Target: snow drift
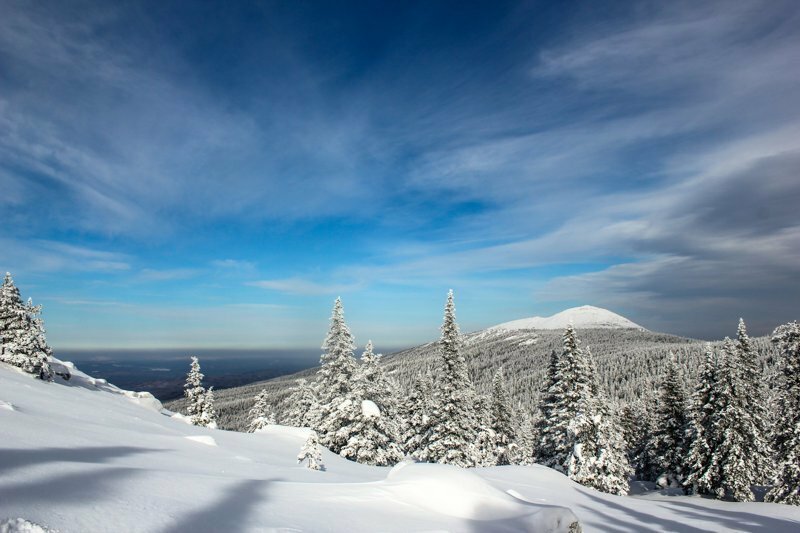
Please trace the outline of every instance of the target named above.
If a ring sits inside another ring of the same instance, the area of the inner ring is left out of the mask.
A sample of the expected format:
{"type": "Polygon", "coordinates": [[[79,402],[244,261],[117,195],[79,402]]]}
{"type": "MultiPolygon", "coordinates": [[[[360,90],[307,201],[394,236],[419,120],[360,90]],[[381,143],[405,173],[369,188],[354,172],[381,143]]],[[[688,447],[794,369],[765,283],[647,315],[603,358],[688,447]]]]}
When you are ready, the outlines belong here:
{"type": "Polygon", "coordinates": [[[562,532],[577,531],[576,517],[585,532],[614,531],[751,531],[792,532],[800,530],[800,508],[762,503],[737,504],[686,497],[666,497],[656,493],[638,497],[610,496],[578,485],[553,470],[538,466],[460,470],[442,465],[404,463],[393,468],[360,465],[323,450],[326,472],[313,471],[296,464],[296,456],[308,436],[308,430],[271,425],[251,435],[192,426],[166,415],[145,395],[127,392],[75,370],[70,381],[42,382],[0,363],[0,403],[14,407],[0,410],[0,523],[16,528],[36,525],[61,532],[158,532],[339,531],[562,532]]]}

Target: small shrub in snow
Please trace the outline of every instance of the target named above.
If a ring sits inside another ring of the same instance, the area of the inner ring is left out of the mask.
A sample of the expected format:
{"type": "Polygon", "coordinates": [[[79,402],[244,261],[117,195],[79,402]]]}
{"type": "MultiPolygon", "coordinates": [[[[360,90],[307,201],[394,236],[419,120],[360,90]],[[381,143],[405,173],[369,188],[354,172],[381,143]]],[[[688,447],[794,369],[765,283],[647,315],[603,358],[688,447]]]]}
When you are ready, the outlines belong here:
{"type": "Polygon", "coordinates": [[[316,432],[312,431],[309,436],[297,457],[298,464],[301,464],[305,461],[307,461],[307,468],[320,471],[325,469],[322,459],[322,455],[318,436],[316,432]]]}

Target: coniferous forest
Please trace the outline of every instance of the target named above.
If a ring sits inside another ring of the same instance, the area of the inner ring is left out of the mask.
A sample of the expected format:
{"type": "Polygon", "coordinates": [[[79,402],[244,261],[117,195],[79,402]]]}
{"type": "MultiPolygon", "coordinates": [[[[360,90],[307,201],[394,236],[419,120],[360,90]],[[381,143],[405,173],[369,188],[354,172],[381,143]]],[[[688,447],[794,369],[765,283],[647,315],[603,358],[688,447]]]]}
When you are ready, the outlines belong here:
{"type": "MultiPolygon", "coordinates": [[[[612,494],[627,494],[630,480],[652,482],[654,486],[735,501],[754,501],[754,487],[769,487],[765,500],[798,504],[798,419],[780,413],[798,413],[800,326],[795,322],[778,327],[770,338],[751,339],[741,319],[734,338],[708,343],[640,330],[590,329],[580,333],[570,324],[562,333],[545,330],[485,331],[462,336],[456,321],[453,291],[447,297],[439,341],[387,356],[376,355],[369,340],[358,359],[354,337],[346,323],[341,299],[335,301],[319,367],[292,376],[222,391],[217,406],[221,427],[241,431],[252,430],[266,421],[315,429],[321,444],[348,459],[372,465],[392,465],[409,455],[417,460],[468,467],[536,463],[550,466],[581,484],[612,494]]],[[[187,399],[171,404],[191,415],[204,407],[207,398],[194,406],[196,370],[187,379],[187,399]]]]}

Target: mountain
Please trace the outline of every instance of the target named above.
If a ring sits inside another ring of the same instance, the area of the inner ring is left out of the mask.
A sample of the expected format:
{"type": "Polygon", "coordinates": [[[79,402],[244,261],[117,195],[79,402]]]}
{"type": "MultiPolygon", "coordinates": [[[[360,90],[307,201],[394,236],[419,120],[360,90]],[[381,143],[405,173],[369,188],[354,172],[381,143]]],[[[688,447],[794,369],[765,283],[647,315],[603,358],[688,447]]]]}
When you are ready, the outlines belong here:
{"type": "Polygon", "coordinates": [[[487,329],[494,331],[511,331],[527,329],[564,330],[568,324],[572,323],[576,329],[635,329],[644,330],[644,328],[622,316],[608,310],[588,305],[571,308],[548,317],[537,317],[524,318],[500,324],[487,329]]]}
{"type": "MultiPolygon", "coordinates": [[[[674,353],[688,387],[693,387],[704,358],[705,342],[646,330],[609,311],[586,307],[578,308],[577,316],[594,327],[575,327],[583,346],[590,349],[597,366],[598,379],[605,392],[611,399],[625,403],[649,398],[660,386],[668,358],[674,353]],[[609,323],[627,326],[608,328],[609,323]],[[599,328],[598,323],[607,324],[599,328]]],[[[492,377],[501,365],[504,369],[508,392],[515,406],[529,413],[536,412],[551,352],[561,349],[562,329],[508,329],[497,326],[464,335],[463,353],[472,379],[479,391],[489,394],[492,377]]],[[[316,368],[267,381],[255,382],[244,386],[216,391],[216,405],[221,428],[243,431],[248,423],[248,412],[256,395],[263,389],[267,389],[278,418],[286,408],[285,402],[299,378],[313,379],[316,368]]],[[[441,364],[436,341],[382,357],[387,372],[404,390],[408,390],[418,378],[428,372],[436,376],[441,364]]],[[[769,384],[774,373],[775,349],[767,337],[752,339],[769,384]]],[[[546,319],[552,324],[576,315],[568,310],[546,319]]],[[[184,410],[183,399],[166,403],[173,410],[184,410]]]]}
{"type": "Polygon", "coordinates": [[[171,533],[237,531],[364,531],[537,532],[541,533],[621,531],[723,531],[742,527],[744,515],[747,529],[779,533],[796,531],[800,510],[794,506],[759,503],[731,503],[651,492],[645,498],[612,496],[576,484],[563,475],[542,466],[509,466],[464,470],[445,465],[402,463],[394,467],[374,467],[353,463],[322,449],[325,471],[313,471],[297,464],[296,457],[308,435],[308,429],[269,425],[258,433],[240,433],[192,426],[165,409],[149,394],[124,391],[71,367],[72,378],[47,384],[0,362],[0,506],[0,531],[32,533],[58,530],[63,533],[118,531],[171,533]]]}

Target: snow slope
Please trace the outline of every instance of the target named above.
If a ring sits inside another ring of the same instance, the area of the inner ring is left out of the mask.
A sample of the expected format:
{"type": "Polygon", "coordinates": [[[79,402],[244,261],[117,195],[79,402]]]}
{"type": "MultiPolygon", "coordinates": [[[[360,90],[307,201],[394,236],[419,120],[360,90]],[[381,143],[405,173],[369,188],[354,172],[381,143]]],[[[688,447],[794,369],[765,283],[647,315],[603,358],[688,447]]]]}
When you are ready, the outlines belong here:
{"type": "Polygon", "coordinates": [[[296,465],[295,458],[308,434],[305,429],[270,426],[255,435],[194,427],[162,413],[157,403],[136,393],[128,393],[75,371],[69,383],[43,383],[0,363],[0,401],[11,408],[0,409],[0,524],[4,518],[23,518],[47,528],[68,532],[123,531],[127,532],[364,531],[567,531],[577,515],[585,531],[800,531],[800,509],[772,504],[733,504],[686,497],[653,496],[649,498],[608,496],[577,485],[545,467],[502,467],[466,471],[441,465],[401,463],[393,469],[359,465],[323,451],[327,471],[317,472],[296,465]]]}
{"type": "Polygon", "coordinates": [[[548,317],[533,317],[515,320],[497,325],[487,329],[495,331],[500,330],[511,331],[525,329],[564,329],[570,322],[578,329],[600,328],[605,329],[621,329],[630,328],[643,330],[644,328],[633,322],[611,311],[593,306],[586,305],[579,307],[571,308],[548,317]]]}

